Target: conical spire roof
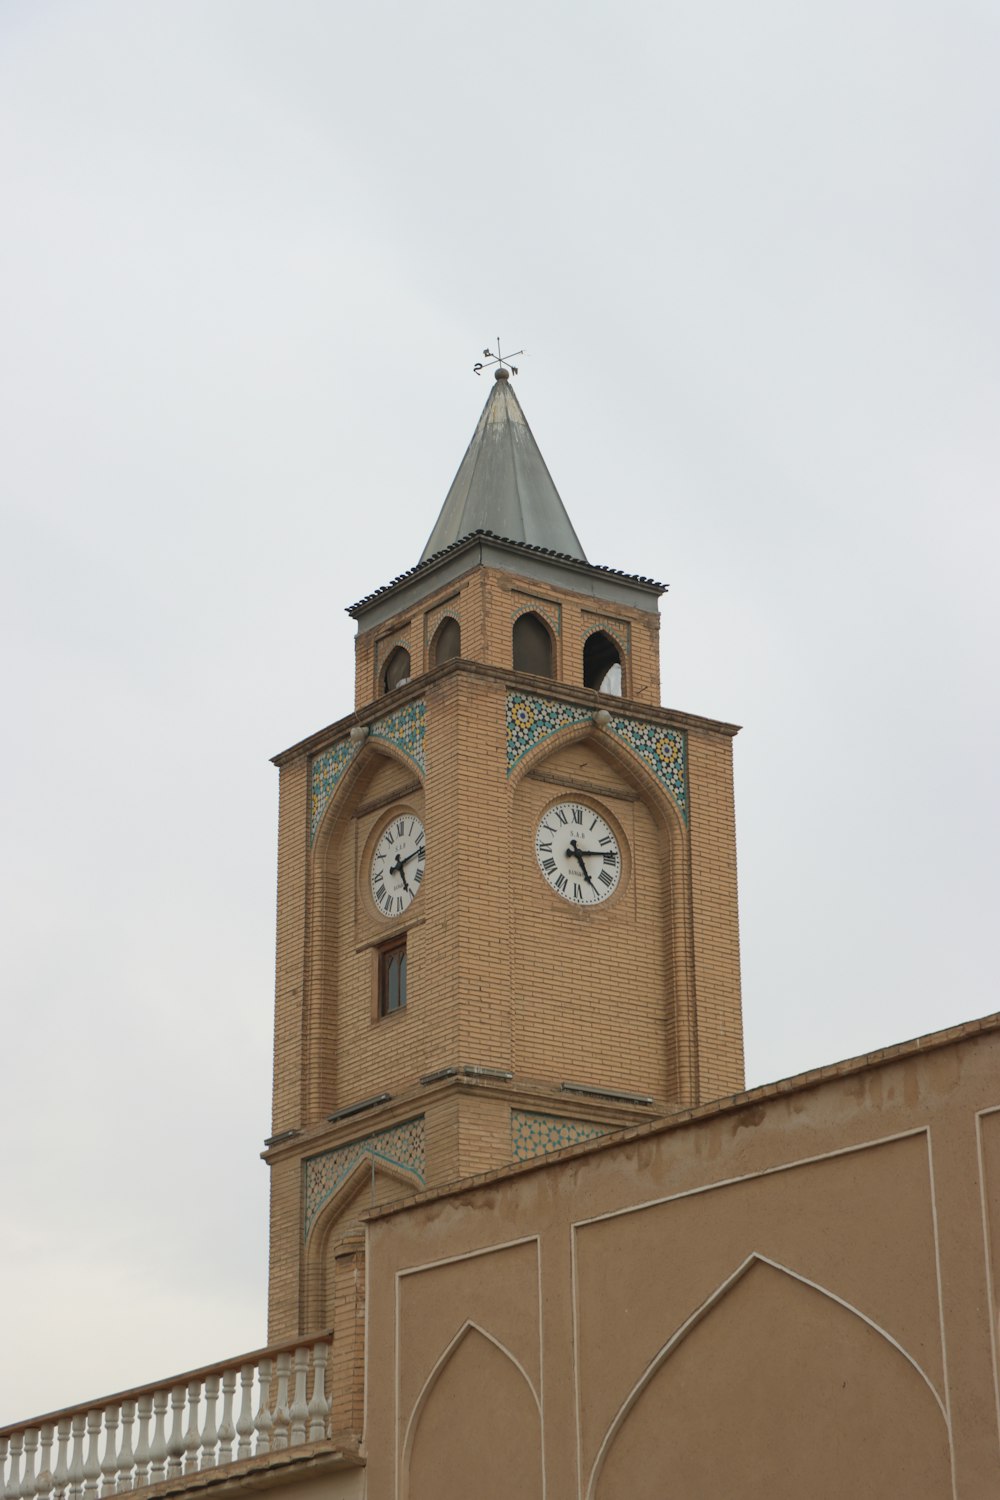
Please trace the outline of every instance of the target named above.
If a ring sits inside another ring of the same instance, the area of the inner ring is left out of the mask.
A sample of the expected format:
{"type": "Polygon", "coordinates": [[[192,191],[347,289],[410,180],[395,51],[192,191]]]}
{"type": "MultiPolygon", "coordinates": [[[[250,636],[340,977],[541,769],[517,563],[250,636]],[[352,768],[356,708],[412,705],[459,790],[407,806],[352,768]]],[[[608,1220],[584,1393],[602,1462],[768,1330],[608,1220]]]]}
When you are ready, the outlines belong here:
{"type": "Polygon", "coordinates": [[[497,537],[525,543],[586,562],[587,559],[504,369],[499,369],[475,431],[421,557],[421,563],[474,532],[488,532],[497,537]]]}

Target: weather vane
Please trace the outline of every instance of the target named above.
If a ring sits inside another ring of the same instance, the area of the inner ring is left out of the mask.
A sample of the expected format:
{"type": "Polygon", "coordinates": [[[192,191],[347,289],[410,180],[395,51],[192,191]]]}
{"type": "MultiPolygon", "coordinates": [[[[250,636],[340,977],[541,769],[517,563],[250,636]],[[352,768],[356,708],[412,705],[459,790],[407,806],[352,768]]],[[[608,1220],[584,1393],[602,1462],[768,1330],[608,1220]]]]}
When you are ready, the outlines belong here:
{"type": "MultiPolygon", "coordinates": [[[[476,363],[473,368],[476,374],[480,375],[484,369],[496,364],[503,368],[508,368],[514,375],[518,375],[518,368],[510,363],[509,358],[502,358],[500,342],[498,335],[496,355],[491,349],[487,348],[483,350],[484,360],[476,363]]],[[[521,355],[526,351],[522,349],[514,352],[511,358],[521,355]]]]}

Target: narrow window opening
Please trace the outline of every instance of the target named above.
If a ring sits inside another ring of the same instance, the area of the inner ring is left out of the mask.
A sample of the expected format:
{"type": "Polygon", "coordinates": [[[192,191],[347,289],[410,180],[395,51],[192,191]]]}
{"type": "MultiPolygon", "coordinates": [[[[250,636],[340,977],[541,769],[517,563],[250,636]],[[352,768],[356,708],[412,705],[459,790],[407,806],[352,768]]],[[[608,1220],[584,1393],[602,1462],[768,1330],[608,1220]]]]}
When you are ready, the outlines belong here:
{"type": "Polygon", "coordinates": [[[516,620],[513,629],[513,665],[515,670],[546,677],[553,677],[553,652],[551,635],[541,619],[533,613],[525,613],[516,620]]]}
{"type": "Polygon", "coordinates": [[[392,651],[383,669],[382,678],[383,691],[387,694],[410,680],[410,657],[408,651],[402,647],[397,647],[392,651]]]}
{"type": "Polygon", "coordinates": [[[406,1008],[406,942],[404,938],[383,947],[379,952],[379,1014],[381,1018],[406,1008]]]}
{"type": "Polygon", "coordinates": [[[434,638],[432,657],[434,665],[439,665],[449,660],[459,657],[461,652],[460,626],[456,619],[449,617],[443,621],[434,638]]]}
{"type": "Polygon", "coordinates": [[[588,637],[584,647],[583,665],[584,685],[602,693],[621,697],[622,693],[622,669],[620,652],[615,642],[602,631],[597,631],[588,637]]]}

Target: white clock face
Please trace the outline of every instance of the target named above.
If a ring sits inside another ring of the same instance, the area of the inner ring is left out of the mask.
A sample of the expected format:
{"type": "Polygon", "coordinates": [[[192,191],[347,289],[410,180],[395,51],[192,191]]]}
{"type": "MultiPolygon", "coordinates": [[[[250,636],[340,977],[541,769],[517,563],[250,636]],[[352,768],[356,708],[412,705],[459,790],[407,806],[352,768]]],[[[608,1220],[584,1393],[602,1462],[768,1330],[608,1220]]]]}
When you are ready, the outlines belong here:
{"type": "Polygon", "coordinates": [[[425,841],[423,825],[418,817],[408,812],[396,812],[383,830],[372,856],[371,871],[371,887],[373,900],[381,915],[390,918],[397,918],[406,911],[418,892],[424,875],[425,861],[425,841]]]}
{"type": "Polygon", "coordinates": [[[542,874],[551,887],[566,900],[577,906],[593,906],[609,898],[618,886],[621,873],[621,853],[616,836],[603,818],[591,808],[581,802],[562,802],[550,807],[540,820],[535,837],[535,852],[542,874]]]}

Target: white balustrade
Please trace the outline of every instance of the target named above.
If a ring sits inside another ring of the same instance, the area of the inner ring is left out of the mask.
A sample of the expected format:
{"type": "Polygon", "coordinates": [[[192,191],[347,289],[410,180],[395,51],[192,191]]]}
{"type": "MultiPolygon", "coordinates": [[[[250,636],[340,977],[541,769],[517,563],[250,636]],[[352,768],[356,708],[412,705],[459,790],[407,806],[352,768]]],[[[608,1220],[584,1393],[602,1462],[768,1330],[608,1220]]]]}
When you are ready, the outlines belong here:
{"type": "Polygon", "coordinates": [[[325,1388],[330,1338],[326,1336],[307,1342],[263,1351],[92,1404],[72,1408],[48,1417],[0,1428],[0,1500],[111,1500],[170,1480],[175,1487],[198,1472],[281,1452],[330,1437],[330,1402],[325,1388]]]}

